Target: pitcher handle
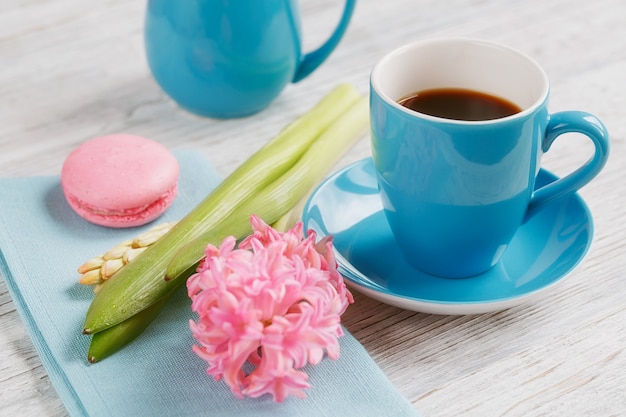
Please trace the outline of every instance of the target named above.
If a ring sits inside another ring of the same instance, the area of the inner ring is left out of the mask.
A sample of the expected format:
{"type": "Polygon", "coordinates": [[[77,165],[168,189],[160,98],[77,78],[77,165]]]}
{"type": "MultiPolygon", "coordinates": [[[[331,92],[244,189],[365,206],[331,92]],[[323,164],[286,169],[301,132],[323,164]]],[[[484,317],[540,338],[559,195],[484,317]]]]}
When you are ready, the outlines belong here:
{"type": "Polygon", "coordinates": [[[345,6],[339,23],[329,38],[318,48],[310,52],[303,55],[294,76],[292,82],[295,83],[301,80],[311,74],[330,54],[335,48],[343,36],[346,30],[353,13],[357,0],[346,0],[345,6]]]}

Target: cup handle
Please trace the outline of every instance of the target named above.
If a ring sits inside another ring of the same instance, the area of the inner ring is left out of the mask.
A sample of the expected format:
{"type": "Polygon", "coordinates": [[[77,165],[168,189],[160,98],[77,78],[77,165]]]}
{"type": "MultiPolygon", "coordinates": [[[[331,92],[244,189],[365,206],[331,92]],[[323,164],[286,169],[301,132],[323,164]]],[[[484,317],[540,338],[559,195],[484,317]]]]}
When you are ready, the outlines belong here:
{"type": "Polygon", "coordinates": [[[556,138],[565,133],[577,132],[587,136],[593,143],[595,148],[594,154],[588,161],[575,171],[564,177],[542,187],[534,192],[529,205],[527,215],[533,213],[539,208],[559,198],[576,191],[592,180],[602,169],[606,163],[609,153],[609,134],[603,123],[596,117],[586,112],[574,111],[566,111],[552,114],[548,123],[545,136],[542,144],[543,152],[547,152],[556,138]]]}
{"type": "Polygon", "coordinates": [[[357,0],[346,0],[345,6],[340,20],[337,26],[329,38],[318,48],[304,55],[301,60],[296,71],[292,82],[295,83],[301,80],[311,74],[330,54],[336,47],[343,36],[351,19],[357,0]]]}

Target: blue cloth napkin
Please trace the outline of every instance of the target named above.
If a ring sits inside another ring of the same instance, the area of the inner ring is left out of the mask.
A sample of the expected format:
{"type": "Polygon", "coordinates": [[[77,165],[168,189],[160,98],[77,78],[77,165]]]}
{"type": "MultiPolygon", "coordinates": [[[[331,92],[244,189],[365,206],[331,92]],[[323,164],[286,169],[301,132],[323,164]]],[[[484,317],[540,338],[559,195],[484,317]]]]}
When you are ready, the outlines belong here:
{"type": "MultiPolygon", "coordinates": [[[[321,364],[307,369],[312,387],[308,390],[306,399],[289,398],[281,404],[274,403],[270,397],[237,400],[223,382],[217,382],[205,372],[207,365],[190,350],[194,342],[187,323],[193,314],[183,288],[155,322],[134,342],[116,355],[90,366],[86,360],[89,338],[81,334],[84,316],[93,296],[92,289],[78,284],[76,268],[85,261],[106,251],[125,239],[134,237],[151,225],[130,229],[111,229],[92,225],[76,215],[65,202],[58,177],[0,178],[0,271],[54,386],[72,416],[238,416],[417,416],[416,411],[396,390],[358,342],[348,332],[341,340],[341,356],[336,362],[326,358],[321,364]]],[[[179,220],[219,183],[219,175],[204,158],[190,151],[176,152],[181,166],[179,195],[173,205],[157,222],[179,220]]]]}

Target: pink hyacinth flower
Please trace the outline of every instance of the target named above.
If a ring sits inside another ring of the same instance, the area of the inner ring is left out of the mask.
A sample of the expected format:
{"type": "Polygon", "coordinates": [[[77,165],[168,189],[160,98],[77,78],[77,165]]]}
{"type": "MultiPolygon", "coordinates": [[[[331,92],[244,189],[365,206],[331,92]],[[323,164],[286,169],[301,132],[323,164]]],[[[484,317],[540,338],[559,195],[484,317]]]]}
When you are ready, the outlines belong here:
{"type": "Polygon", "coordinates": [[[316,243],[316,234],[311,230],[305,238],[301,221],[288,232],[278,232],[265,223],[258,216],[252,215],[251,222],[253,233],[241,242],[237,249],[234,237],[225,238],[219,248],[209,244],[205,252],[206,256],[196,272],[187,282],[188,294],[192,301],[192,309],[198,316],[197,322],[190,321],[191,332],[199,344],[193,347],[194,352],[210,364],[206,372],[218,380],[223,379],[237,397],[257,397],[270,393],[275,401],[281,402],[289,396],[305,398],[304,389],[309,388],[308,377],[302,369],[306,364],[318,364],[326,354],[331,360],[339,357],[339,339],[343,334],[339,319],[353,299],[336,267],[331,238],[327,237],[316,243]]]}

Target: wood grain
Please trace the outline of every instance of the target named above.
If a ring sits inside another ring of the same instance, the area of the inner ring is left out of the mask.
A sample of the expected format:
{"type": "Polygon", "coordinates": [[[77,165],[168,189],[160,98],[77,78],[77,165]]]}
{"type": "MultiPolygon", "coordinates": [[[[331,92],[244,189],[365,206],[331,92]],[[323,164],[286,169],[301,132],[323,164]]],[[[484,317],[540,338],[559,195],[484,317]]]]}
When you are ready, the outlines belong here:
{"type": "MultiPolygon", "coordinates": [[[[327,62],[309,78],[290,87],[264,112],[244,119],[220,121],[197,117],[180,110],[155,84],[146,65],[142,40],[144,2],[123,0],[89,2],[78,0],[5,0],[0,3],[0,177],[57,174],[66,155],[80,142],[101,134],[125,131],[150,137],[172,148],[193,148],[204,154],[225,176],[289,122],[307,109],[339,82],[350,82],[366,95],[370,68],[383,54],[404,43],[417,39],[446,36],[478,37],[506,43],[533,56],[543,65],[552,81],[551,110],[582,109],[596,114],[606,123],[612,135],[612,155],[603,173],[580,192],[594,214],[595,239],[586,260],[551,292],[537,302],[496,313],[471,316],[437,316],[401,310],[356,294],[357,303],[345,314],[345,324],[370,353],[397,388],[426,416],[626,416],[626,258],[624,254],[626,230],[626,187],[623,174],[626,163],[626,3],[622,0],[531,0],[523,2],[488,0],[407,0],[360,0],[346,37],[327,62]]],[[[52,387],[4,284],[0,282],[0,416],[66,416],[66,411],[52,387]]],[[[339,17],[341,3],[334,0],[301,0],[305,49],[312,49],[326,37],[339,17]]],[[[577,134],[559,139],[544,160],[544,167],[563,176],[589,157],[590,147],[577,134]]],[[[370,154],[366,137],[341,161],[342,165],[370,154]]]]}

